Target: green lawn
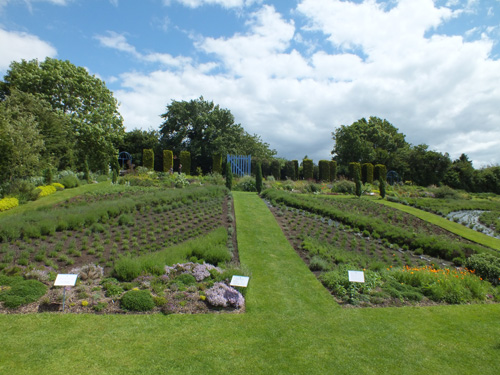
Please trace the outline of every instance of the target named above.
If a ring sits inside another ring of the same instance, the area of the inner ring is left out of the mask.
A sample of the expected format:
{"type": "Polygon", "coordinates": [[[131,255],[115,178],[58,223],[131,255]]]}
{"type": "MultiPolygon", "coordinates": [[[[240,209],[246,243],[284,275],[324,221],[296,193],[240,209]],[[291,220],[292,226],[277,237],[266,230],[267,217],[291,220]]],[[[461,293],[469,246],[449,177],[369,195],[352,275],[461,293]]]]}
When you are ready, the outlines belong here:
{"type": "Polygon", "coordinates": [[[0,316],[0,374],[309,374],[467,374],[471,373],[496,374],[500,372],[498,361],[500,354],[500,305],[443,306],[422,308],[342,309],[337,306],[324,288],[319,284],[288,243],[267,207],[255,194],[234,192],[240,260],[252,273],[247,298],[246,314],[203,315],[114,315],[110,316],[49,314],[0,316]]]}

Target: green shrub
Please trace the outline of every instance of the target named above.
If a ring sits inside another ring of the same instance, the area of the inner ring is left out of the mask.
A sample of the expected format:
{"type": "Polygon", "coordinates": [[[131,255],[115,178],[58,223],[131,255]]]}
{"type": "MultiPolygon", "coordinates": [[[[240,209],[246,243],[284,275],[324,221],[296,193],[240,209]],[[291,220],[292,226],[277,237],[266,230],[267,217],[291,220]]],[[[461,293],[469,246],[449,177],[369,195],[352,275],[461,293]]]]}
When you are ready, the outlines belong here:
{"type": "Polygon", "coordinates": [[[258,194],[260,194],[262,190],[263,182],[262,169],[260,161],[256,166],[256,175],[255,180],[256,190],[258,194]]]}
{"type": "Polygon", "coordinates": [[[435,197],[437,198],[448,199],[456,199],[460,198],[460,194],[458,192],[451,188],[447,186],[443,186],[431,191],[433,192],[435,197]]]}
{"type": "Polygon", "coordinates": [[[187,175],[191,175],[191,155],[189,151],[181,151],[180,154],[180,165],[182,165],[182,167],[181,171],[187,175]]]}
{"type": "Polygon", "coordinates": [[[185,273],[187,274],[182,274],[176,277],[172,282],[176,284],[180,287],[187,286],[192,286],[197,284],[195,277],[191,274],[189,274],[185,273]]]}
{"type": "Polygon", "coordinates": [[[0,286],[4,286],[0,290],[0,301],[4,301],[4,306],[8,308],[16,308],[22,305],[28,304],[36,301],[44,295],[47,291],[47,286],[36,280],[25,280],[19,276],[12,277],[4,276],[0,276],[0,286]]]}
{"type": "Polygon", "coordinates": [[[374,168],[373,164],[369,163],[364,163],[362,166],[362,179],[363,183],[367,183],[372,184],[374,180],[374,168]]]}
{"type": "Polygon", "coordinates": [[[124,289],[119,285],[117,280],[112,278],[104,279],[101,283],[105,292],[106,297],[112,297],[121,295],[122,292],[123,294],[124,289]]]}
{"type": "Polygon", "coordinates": [[[105,302],[98,302],[97,304],[92,307],[94,311],[99,312],[103,311],[107,306],[107,303],[105,302]]]}
{"type": "Polygon", "coordinates": [[[325,182],[330,181],[330,168],[329,161],[327,160],[321,160],[318,162],[319,170],[319,180],[325,182]]]}
{"type": "Polygon", "coordinates": [[[163,150],[163,170],[164,172],[168,172],[173,171],[173,152],[170,150],[163,150]]]}
{"type": "Polygon", "coordinates": [[[154,296],[153,298],[155,306],[160,307],[165,306],[167,303],[167,299],[165,297],[161,296],[154,296]]]}
{"type": "Polygon", "coordinates": [[[114,277],[122,281],[131,281],[139,276],[141,272],[141,267],[140,263],[136,260],[129,257],[124,257],[117,260],[114,267],[113,272],[114,277]]]}
{"type": "Polygon", "coordinates": [[[333,192],[344,194],[354,194],[355,192],[355,183],[351,181],[343,179],[341,179],[341,180],[333,184],[332,191],[333,192]]]}
{"type": "Polygon", "coordinates": [[[119,225],[132,226],[135,224],[135,221],[132,215],[126,214],[122,214],[118,219],[118,223],[119,225]]]}
{"type": "Polygon", "coordinates": [[[326,260],[320,256],[314,255],[310,261],[309,267],[311,271],[325,271],[330,269],[331,268],[327,260],[326,260]]]}
{"type": "Polygon", "coordinates": [[[226,188],[231,191],[232,189],[233,179],[233,175],[231,170],[231,166],[230,162],[227,162],[226,167],[226,188]]]}
{"type": "Polygon", "coordinates": [[[474,254],[465,260],[464,266],[470,270],[474,270],[476,275],[480,276],[484,279],[490,281],[494,285],[498,285],[500,282],[500,257],[495,256],[490,254],[474,254]]]}
{"type": "Polygon", "coordinates": [[[76,176],[71,175],[67,175],[60,179],[59,182],[60,183],[66,188],[74,188],[79,186],[80,182],[76,176]]]}
{"type": "Polygon", "coordinates": [[[148,290],[132,290],[125,293],[122,297],[120,301],[120,305],[124,310],[142,312],[151,310],[155,307],[155,303],[151,294],[148,290]]]}
{"type": "Polygon", "coordinates": [[[154,171],[154,153],[153,149],[143,149],[143,167],[147,168],[152,171],[153,169],[154,171]]]}
{"type": "Polygon", "coordinates": [[[277,182],[278,181],[281,179],[281,170],[280,161],[275,159],[273,159],[271,163],[271,173],[277,182]]]}
{"type": "Polygon", "coordinates": [[[16,198],[2,198],[4,199],[0,199],[0,212],[8,210],[18,206],[19,204],[19,200],[16,198]]]}
{"type": "Polygon", "coordinates": [[[234,190],[239,191],[253,192],[257,191],[256,186],[256,180],[254,177],[250,176],[242,176],[238,181],[234,189],[234,190]]]}
{"type": "Polygon", "coordinates": [[[304,159],[303,162],[303,171],[304,179],[307,180],[312,180],[314,176],[313,173],[313,160],[309,159],[304,159]]]}
{"type": "Polygon", "coordinates": [[[333,160],[329,162],[330,174],[330,181],[332,182],[336,180],[337,176],[337,162],[334,160],[333,160]]]}
{"type": "Polygon", "coordinates": [[[212,156],[214,157],[213,158],[212,173],[222,174],[222,155],[220,154],[216,154],[212,156]]]}

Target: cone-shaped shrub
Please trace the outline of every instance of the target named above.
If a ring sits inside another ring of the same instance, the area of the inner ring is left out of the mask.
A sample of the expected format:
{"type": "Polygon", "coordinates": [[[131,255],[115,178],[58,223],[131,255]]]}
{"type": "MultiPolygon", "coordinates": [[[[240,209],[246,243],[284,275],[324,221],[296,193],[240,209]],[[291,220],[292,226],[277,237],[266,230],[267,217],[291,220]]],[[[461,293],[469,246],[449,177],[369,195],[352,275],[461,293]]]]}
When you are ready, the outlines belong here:
{"type": "Polygon", "coordinates": [[[214,154],[216,155],[213,155],[213,161],[212,172],[215,173],[222,174],[222,155],[218,154],[214,154]]]}
{"type": "Polygon", "coordinates": [[[332,182],[336,180],[337,174],[337,162],[334,160],[333,160],[329,162],[330,172],[330,181],[332,182]]]}
{"type": "Polygon", "coordinates": [[[261,164],[262,163],[258,162],[256,168],[256,189],[259,195],[261,193],[262,189],[263,181],[261,164]]]}
{"type": "Polygon", "coordinates": [[[154,154],[153,149],[143,149],[143,167],[147,168],[150,170],[154,170],[154,154]]]}
{"type": "Polygon", "coordinates": [[[165,172],[169,172],[172,170],[173,172],[173,152],[170,150],[163,150],[163,171],[165,172]]]}
{"type": "Polygon", "coordinates": [[[230,162],[227,162],[226,167],[226,186],[228,190],[232,190],[233,176],[231,169],[231,165],[230,162]]]}
{"type": "Polygon", "coordinates": [[[191,175],[191,156],[189,151],[181,151],[180,154],[180,163],[182,166],[182,167],[181,171],[187,175],[191,175]]]}

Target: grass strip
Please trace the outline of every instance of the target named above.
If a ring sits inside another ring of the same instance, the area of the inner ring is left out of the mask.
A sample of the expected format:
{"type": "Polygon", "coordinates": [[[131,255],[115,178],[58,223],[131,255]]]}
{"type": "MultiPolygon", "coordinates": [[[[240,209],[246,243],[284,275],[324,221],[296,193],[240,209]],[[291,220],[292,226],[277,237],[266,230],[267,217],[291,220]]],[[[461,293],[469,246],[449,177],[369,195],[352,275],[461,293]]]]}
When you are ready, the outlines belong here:
{"type": "Polygon", "coordinates": [[[432,374],[465,373],[498,374],[500,368],[497,358],[500,352],[499,305],[442,306],[419,308],[339,309],[290,247],[265,204],[255,194],[234,193],[239,250],[242,264],[252,271],[247,302],[247,313],[234,315],[87,315],[45,314],[0,316],[0,373],[11,374],[158,374],[324,374],[328,373],[343,374],[432,374]]]}
{"type": "Polygon", "coordinates": [[[386,201],[387,200],[374,199],[373,201],[399,210],[415,216],[423,220],[427,221],[461,237],[496,250],[500,250],[500,240],[495,238],[468,228],[463,225],[446,219],[435,214],[431,213],[409,206],[404,205],[399,203],[386,201]]]}

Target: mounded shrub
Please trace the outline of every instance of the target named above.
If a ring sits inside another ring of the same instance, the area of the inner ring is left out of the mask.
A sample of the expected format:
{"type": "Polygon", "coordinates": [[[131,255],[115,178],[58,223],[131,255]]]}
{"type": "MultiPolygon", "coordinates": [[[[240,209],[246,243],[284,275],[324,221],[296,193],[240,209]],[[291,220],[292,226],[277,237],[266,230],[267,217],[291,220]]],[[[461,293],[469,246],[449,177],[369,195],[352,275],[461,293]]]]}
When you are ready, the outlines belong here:
{"type": "Polygon", "coordinates": [[[64,187],[69,189],[72,188],[78,187],[80,183],[79,179],[75,176],[71,175],[69,175],[62,177],[59,181],[59,183],[63,185],[64,187]]]}
{"type": "Polygon", "coordinates": [[[131,281],[139,276],[141,272],[141,266],[139,262],[135,260],[128,257],[124,257],[117,260],[114,267],[113,272],[114,277],[122,281],[131,281]]]}
{"type": "Polygon", "coordinates": [[[464,266],[470,270],[474,270],[477,275],[489,281],[494,285],[500,284],[500,257],[495,256],[490,254],[474,254],[465,260],[464,266]]]}
{"type": "Polygon", "coordinates": [[[304,179],[307,180],[312,180],[314,176],[313,173],[313,160],[309,159],[304,159],[303,162],[303,169],[304,179]]]}
{"type": "Polygon", "coordinates": [[[19,204],[19,200],[16,198],[2,198],[4,199],[0,199],[0,212],[8,210],[18,206],[19,204]]]}
{"type": "Polygon", "coordinates": [[[143,149],[143,167],[147,168],[150,170],[154,170],[154,153],[153,149],[143,149]]]}
{"type": "Polygon", "coordinates": [[[173,152],[170,150],[163,150],[163,171],[165,172],[169,172],[172,170],[173,172],[173,152]]]}
{"type": "Polygon", "coordinates": [[[0,286],[4,287],[0,289],[0,301],[4,301],[4,306],[8,308],[16,308],[22,305],[28,304],[36,301],[44,295],[47,291],[47,286],[40,282],[34,279],[26,280],[19,276],[14,277],[0,276],[0,286]]]}
{"type": "Polygon", "coordinates": [[[148,290],[132,290],[125,293],[122,297],[120,301],[120,305],[124,310],[133,311],[139,312],[150,311],[155,307],[155,303],[153,298],[151,294],[148,290]]]}
{"type": "Polygon", "coordinates": [[[332,192],[334,192],[344,194],[354,194],[355,192],[355,183],[351,181],[343,179],[342,179],[337,182],[335,182],[332,188],[332,192]]]}

